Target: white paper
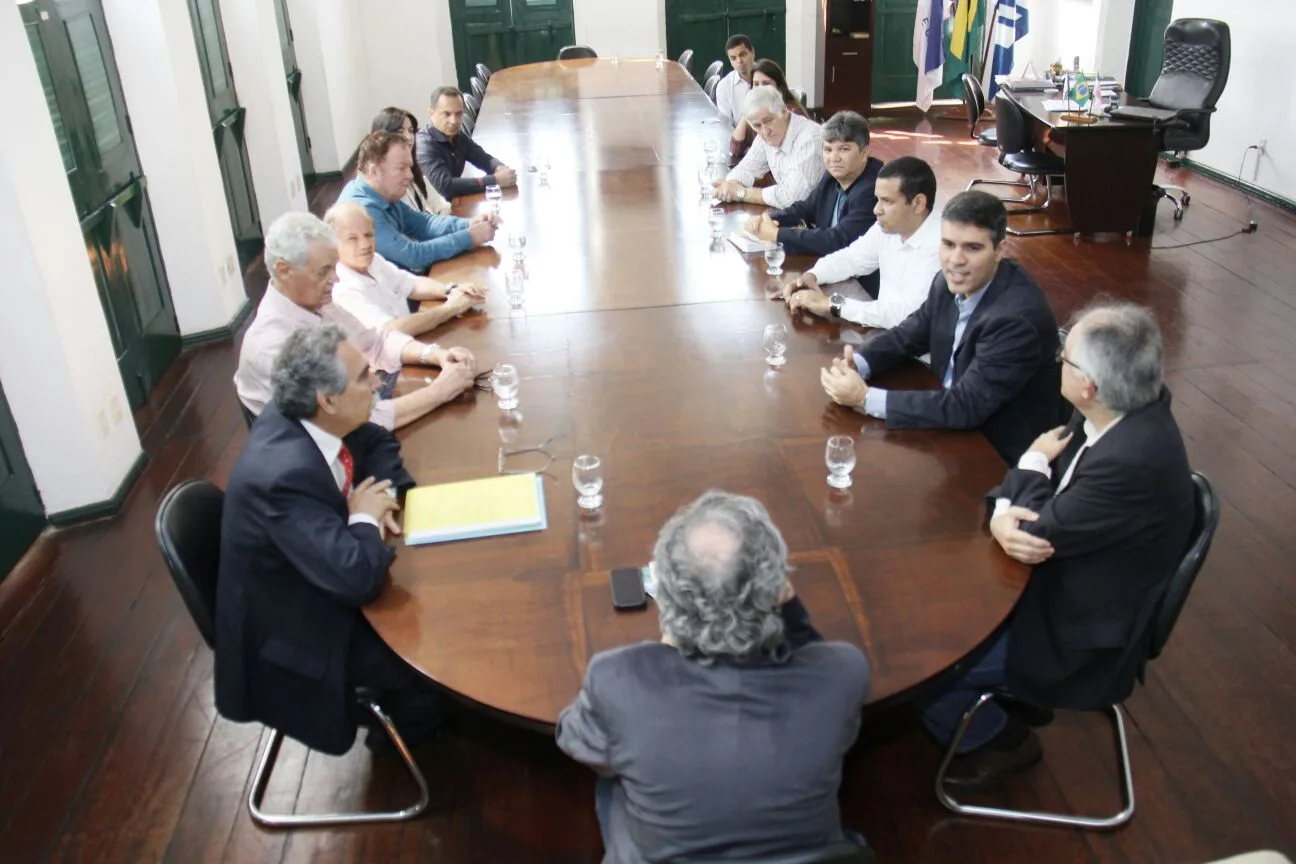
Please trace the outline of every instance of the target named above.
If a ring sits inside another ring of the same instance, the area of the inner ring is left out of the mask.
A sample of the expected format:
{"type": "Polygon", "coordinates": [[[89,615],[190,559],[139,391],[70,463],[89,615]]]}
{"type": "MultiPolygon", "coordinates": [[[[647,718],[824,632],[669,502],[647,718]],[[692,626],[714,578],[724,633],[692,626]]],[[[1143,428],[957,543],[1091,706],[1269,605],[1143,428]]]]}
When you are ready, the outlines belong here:
{"type": "Polygon", "coordinates": [[[743,253],[750,253],[763,252],[776,247],[778,243],[771,243],[762,241],[743,230],[738,230],[731,233],[728,238],[731,243],[743,253]]]}

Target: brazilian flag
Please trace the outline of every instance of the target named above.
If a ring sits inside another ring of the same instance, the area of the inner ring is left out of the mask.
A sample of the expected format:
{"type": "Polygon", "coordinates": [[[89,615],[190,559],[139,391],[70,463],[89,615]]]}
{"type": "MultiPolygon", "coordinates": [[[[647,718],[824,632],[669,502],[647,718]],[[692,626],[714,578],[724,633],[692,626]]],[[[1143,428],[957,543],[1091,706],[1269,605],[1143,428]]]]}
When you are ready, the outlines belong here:
{"type": "Polygon", "coordinates": [[[1092,94],[1086,76],[1082,72],[1076,74],[1071,88],[1068,94],[1069,100],[1074,103],[1077,107],[1082,109],[1086,107],[1092,97],[1092,94]]]}

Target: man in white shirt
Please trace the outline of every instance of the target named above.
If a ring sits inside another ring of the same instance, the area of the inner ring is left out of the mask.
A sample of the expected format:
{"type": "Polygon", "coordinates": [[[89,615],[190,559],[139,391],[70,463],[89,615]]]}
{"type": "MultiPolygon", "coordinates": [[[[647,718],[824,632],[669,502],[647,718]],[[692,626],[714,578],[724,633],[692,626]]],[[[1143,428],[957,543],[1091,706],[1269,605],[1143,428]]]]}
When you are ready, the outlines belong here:
{"type": "Polygon", "coordinates": [[[812,192],[824,174],[820,125],[788,110],[779,91],[773,87],[756,87],[744,99],[744,115],[758,135],[750,150],[725,178],[714,182],[715,195],[722,201],[761,204],[781,209],[789,207],[812,192]],[[755,182],[767,172],[773,175],[774,185],[763,188],[754,188],[755,182]]]}
{"type": "Polygon", "coordinates": [[[344,309],[331,303],[338,257],[336,236],[331,228],[311,214],[293,211],[280,217],[271,225],[265,236],[265,260],[272,280],[244,337],[234,381],[240,401],[251,414],[259,414],[272,395],[271,376],[274,362],[289,335],[298,330],[327,322],[339,325],[373,369],[395,375],[403,363],[442,367],[441,375],[427,385],[403,396],[379,400],[371,414],[371,421],[390,430],[409,423],[473,387],[476,360],[465,348],[442,349],[436,344],[424,344],[403,333],[370,329],[344,309]]]}
{"type": "MultiPolygon", "coordinates": [[[[736,34],[726,41],[726,53],[733,70],[718,82],[715,95],[717,107],[737,126],[741,128],[742,138],[746,137],[746,128],[743,124],[743,100],[751,88],[756,59],[753,44],[746,35],[736,34]]],[[[734,137],[739,138],[739,130],[735,130],[734,137]]]]}
{"type": "Polygon", "coordinates": [[[367,327],[380,331],[391,331],[411,337],[421,335],[462,314],[484,300],[484,292],[469,283],[446,286],[428,277],[418,276],[396,267],[376,252],[373,223],[364,207],[353,201],[340,201],[326,212],[324,220],[337,234],[339,259],[336,270],[338,280],[333,290],[333,304],[343,308],[367,327]],[[436,307],[411,312],[411,300],[416,304],[424,300],[446,300],[436,307]]]}
{"type": "Polygon", "coordinates": [[[861,237],[843,249],[821,258],[808,272],[788,282],[783,291],[791,313],[801,309],[819,316],[845,320],[863,327],[893,328],[920,307],[927,297],[933,278],[940,269],[941,213],[933,208],[937,179],[927,162],[907,155],[888,162],[880,171],[875,186],[877,222],[861,237]],[[878,272],[879,276],[877,295],[873,301],[848,296],[844,290],[826,291],[823,287],[878,272]]]}

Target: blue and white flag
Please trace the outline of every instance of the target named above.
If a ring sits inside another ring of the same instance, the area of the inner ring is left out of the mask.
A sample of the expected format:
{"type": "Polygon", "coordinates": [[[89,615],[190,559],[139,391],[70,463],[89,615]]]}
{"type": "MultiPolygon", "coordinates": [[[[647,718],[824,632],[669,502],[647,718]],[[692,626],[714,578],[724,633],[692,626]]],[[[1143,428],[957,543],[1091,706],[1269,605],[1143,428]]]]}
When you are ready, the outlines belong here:
{"type": "Polygon", "coordinates": [[[918,0],[913,35],[913,60],[918,72],[916,97],[915,101],[920,110],[926,112],[932,104],[935,89],[943,83],[943,65],[945,52],[943,23],[945,2],[941,0],[918,0]]]}
{"type": "Polygon", "coordinates": [[[992,102],[999,89],[995,76],[1012,76],[1014,61],[1014,44],[1027,34],[1029,17],[1024,0],[998,0],[995,8],[992,38],[993,52],[990,77],[987,88],[987,99],[992,102]]]}

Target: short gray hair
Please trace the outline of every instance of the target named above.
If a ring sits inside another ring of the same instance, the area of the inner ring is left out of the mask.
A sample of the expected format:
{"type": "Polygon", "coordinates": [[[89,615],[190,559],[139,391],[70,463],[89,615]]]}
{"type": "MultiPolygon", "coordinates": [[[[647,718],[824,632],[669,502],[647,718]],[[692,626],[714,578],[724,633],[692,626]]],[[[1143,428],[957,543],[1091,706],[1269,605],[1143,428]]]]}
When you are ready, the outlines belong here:
{"type": "Polygon", "coordinates": [[[350,216],[362,216],[372,224],[373,221],[365,207],[357,201],[346,199],[337,202],[326,211],[323,218],[324,223],[336,232],[338,225],[346,220],[350,216]]]}
{"type": "Polygon", "coordinates": [[[684,656],[706,665],[718,659],[746,662],[762,659],[786,660],[791,653],[784,635],[779,599],[789,573],[786,544],[761,503],[755,499],[712,489],[676,512],[661,530],[653,555],[661,631],[684,656]],[[733,539],[736,550],[731,554],[698,548],[698,532],[709,528],[733,539]]]}
{"type": "Polygon", "coordinates": [[[781,116],[789,112],[782,95],[777,88],[770,86],[754,86],[749,91],[744,100],[743,109],[743,117],[750,119],[763,111],[768,111],[775,116],[781,116]]]}
{"type": "Polygon", "coordinates": [[[291,211],[282,215],[271,224],[265,235],[264,261],[271,277],[275,275],[275,264],[281,260],[296,268],[304,267],[309,259],[311,246],[317,243],[325,243],[336,248],[338,238],[332,228],[309,212],[291,211]]]}
{"type": "Polygon", "coordinates": [[[867,120],[861,115],[853,111],[843,110],[831,116],[823,125],[821,131],[821,138],[823,142],[854,142],[862,150],[868,148],[870,140],[870,130],[867,120]]]}
{"type": "Polygon", "coordinates": [[[1097,391],[1097,400],[1112,411],[1130,413],[1158,400],[1163,384],[1163,346],[1161,333],[1154,317],[1147,308],[1132,303],[1104,303],[1089,307],[1080,313],[1073,328],[1077,331],[1072,363],[1091,379],[1097,391]]]}
{"type": "Polygon", "coordinates": [[[284,343],[274,363],[271,378],[273,401],[285,417],[299,420],[314,417],[318,409],[317,395],[338,395],[347,387],[348,374],[345,364],[338,354],[338,347],[347,337],[337,325],[323,324],[294,331],[284,343]]]}

